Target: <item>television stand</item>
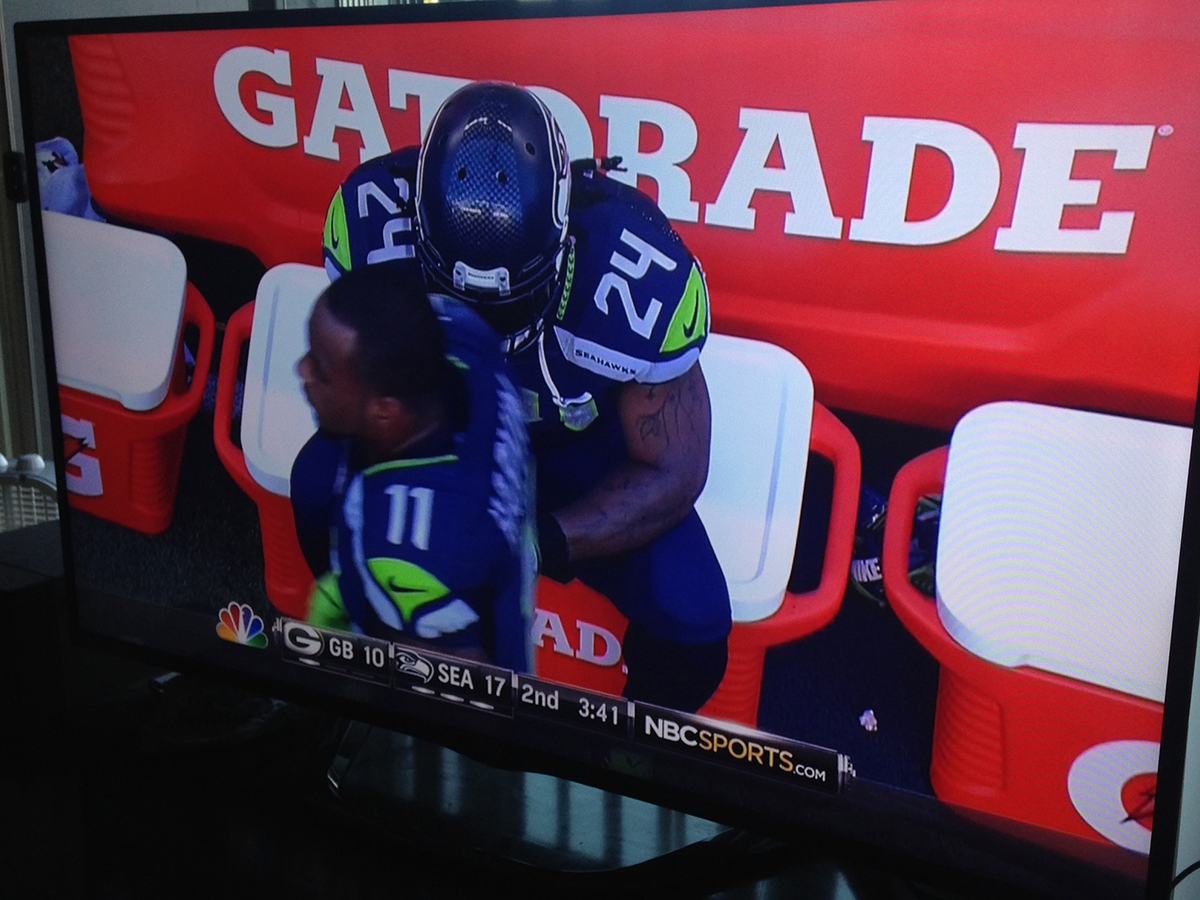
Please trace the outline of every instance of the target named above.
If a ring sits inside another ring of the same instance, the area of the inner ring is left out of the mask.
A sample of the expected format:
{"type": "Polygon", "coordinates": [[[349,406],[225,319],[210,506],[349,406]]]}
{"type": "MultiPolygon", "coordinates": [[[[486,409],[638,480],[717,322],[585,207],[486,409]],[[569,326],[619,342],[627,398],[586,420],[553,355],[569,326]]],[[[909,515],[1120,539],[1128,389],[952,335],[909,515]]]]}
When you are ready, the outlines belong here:
{"type": "Polygon", "coordinates": [[[706,892],[736,883],[758,880],[783,864],[784,845],[718,823],[564,779],[538,773],[495,768],[437,744],[359,722],[349,722],[326,773],[335,800],[351,815],[364,815],[391,826],[396,837],[418,841],[529,870],[529,877],[571,882],[574,888],[614,889],[636,894],[671,887],[676,891],[690,883],[706,892]]]}
{"type": "Polygon", "coordinates": [[[87,749],[78,760],[80,819],[87,824],[88,863],[71,875],[100,893],[114,885],[133,900],[160,898],[164,885],[188,884],[189,893],[215,893],[235,900],[283,895],[303,900],[334,896],[381,897],[403,893],[412,900],[491,896],[570,896],[573,900],[693,897],[794,896],[812,900],[896,900],[889,874],[845,868],[834,848],[816,843],[791,845],[555,777],[491,767],[435,743],[278,701],[189,674],[163,673],[129,683],[130,668],[103,654],[87,654],[73,670],[97,685],[64,746],[87,749]]]}
{"type": "MultiPolygon", "coordinates": [[[[455,885],[525,884],[534,895],[548,895],[554,887],[575,898],[706,896],[723,888],[758,882],[783,869],[814,861],[797,848],[678,811],[545,774],[491,766],[435,742],[357,721],[333,717],[190,675],[169,672],[149,680],[152,702],[134,739],[141,753],[187,756],[246,773],[257,787],[268,786],[283,804],[255,802],[265,813],[262,833],[255,839],[281,860],[294,854],[288,869],[301,865],[367,886],[400,874],[411,887],[419,864],[421,880],[445,881],[451,897],[455,885]]],[[[798,877],[829,881],[835,872],[811,869],[798,877]]],[[[817,900],[839,895],[819,888],[805,895],[817,900]]]]}

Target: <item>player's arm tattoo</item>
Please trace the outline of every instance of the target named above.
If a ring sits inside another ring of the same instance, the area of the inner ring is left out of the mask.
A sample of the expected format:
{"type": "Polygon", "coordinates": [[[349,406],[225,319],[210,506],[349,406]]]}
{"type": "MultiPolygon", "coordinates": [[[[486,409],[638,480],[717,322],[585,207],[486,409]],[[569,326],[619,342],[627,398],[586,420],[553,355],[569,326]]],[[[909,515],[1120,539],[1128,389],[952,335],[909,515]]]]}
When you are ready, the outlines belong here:
{"type": "Polygon", "coordinates": [[[623,386],[617,402],[629,460],[580,500],[554,513],[568,541],[572,560],[608,555],[643,546],[677,525],[688,515],[707,478],[711,427],[710,395],[698,363],[673,381],[654,385],[631,383],[623,386]]]}

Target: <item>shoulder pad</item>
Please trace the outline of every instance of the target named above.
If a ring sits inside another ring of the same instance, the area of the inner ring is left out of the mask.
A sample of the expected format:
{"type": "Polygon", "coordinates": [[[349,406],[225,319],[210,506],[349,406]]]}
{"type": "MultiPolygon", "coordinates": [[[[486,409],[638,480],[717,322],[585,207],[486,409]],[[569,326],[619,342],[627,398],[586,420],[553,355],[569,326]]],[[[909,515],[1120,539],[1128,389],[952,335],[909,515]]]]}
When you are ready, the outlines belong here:
{"type": "Polygon", "coordinates": [[[604,188],[604,198],[570,215],[576,253],[570,294],[557,308],[553,324],[565,355],[575,364],[617,380],[664,381],[679,375],[696,359],[709,331],[710,315],[706,283],[700,267],[657,206],[645,194],[611,179],[600,178],[592,180],[611,182],[604,188]]]}
{"type": "Polygon", "coordinates": [[[584,213],[583,218],[590,219],[586,211],[598,206],[603,209],[605,217],[617,216],[625,222],[638,222],[647,233],[646,237],[653,235],[672,247],[679,247],[686,254],[686,247],[666,216],[648,195],[610,175],[596,173],[573,180],[570,209],[573,216],[576,211],[584,213]]]}
{"type": "Polygon", "coordinates": [[[414,187],[418,148],[407,147],[362,163],[352,171],[333,195],[327,211],[323,233],[323,256],[327,272],[333,278],[350,269],[373,263],[415,257],[412,223],[414,214],[414,187]]]}

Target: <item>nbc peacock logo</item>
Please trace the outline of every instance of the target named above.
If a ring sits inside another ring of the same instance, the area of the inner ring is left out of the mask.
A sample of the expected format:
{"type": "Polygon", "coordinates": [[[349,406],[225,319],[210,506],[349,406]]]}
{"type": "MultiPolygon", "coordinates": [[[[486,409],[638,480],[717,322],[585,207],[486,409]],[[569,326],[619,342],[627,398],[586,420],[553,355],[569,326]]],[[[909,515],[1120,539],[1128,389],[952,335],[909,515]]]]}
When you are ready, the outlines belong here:
{"type": "Polygon", "coordinates": [[[232,602],[219,612],[219,622],[216,629],[219,637],[224,640],[257,648],[267,647],[268,639],[265,633],[263,620],[248,605],[232,602]]]}

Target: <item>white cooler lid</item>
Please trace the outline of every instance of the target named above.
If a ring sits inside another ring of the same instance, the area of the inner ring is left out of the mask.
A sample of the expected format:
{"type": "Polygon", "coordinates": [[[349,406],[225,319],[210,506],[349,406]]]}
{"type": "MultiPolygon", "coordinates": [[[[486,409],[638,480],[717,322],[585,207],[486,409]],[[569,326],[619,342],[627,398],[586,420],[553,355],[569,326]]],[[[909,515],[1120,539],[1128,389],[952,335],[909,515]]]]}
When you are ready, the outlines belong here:
{"type": "Polygon", "coordinates": [[[974,409],[959,422],[951,439],[939,530],[936,574],[938,609],[943,626],[964,648],[985,659],[1007,667],[1025,665],[1159,702],[1164,697],[1192,429],[1114,416],[1018,402],[1002,402],[974,409]]]}
{"type": "Polygon", "coordinates": [[[43,210],[42,215],[57,375],[59,383],[98,396],[115,400],[131,411],[153,410],[163,401],[169,388],[181,330],[186,289],[186,265],[181,251],[167,238],[119,226],[43,210]]]}
{"type": "Polygon", "coordinates": [[[805,479],[813,409],[813,380],[797,357],[773,344],[722,335],[710,335],[699,358],[710,396],[712,415],[712,438],[708,480],[695,505],[709,535],[728,584],[734,622],[758,621],[772,615],[782,604],[794,558],[805,479]]]}
{"type": "Polygon", "coordinates": [[[252,323],[242,410],[241,442],[247,468],[257,483],[274,494],[289,498],[291,468],[299,451],[316,430],[312,411],[306,400],[295,366],[308,349],[307,320],[317,298],[330,281],[323,268],[287,262],[265,272],[258,286],[252,323]]]}

